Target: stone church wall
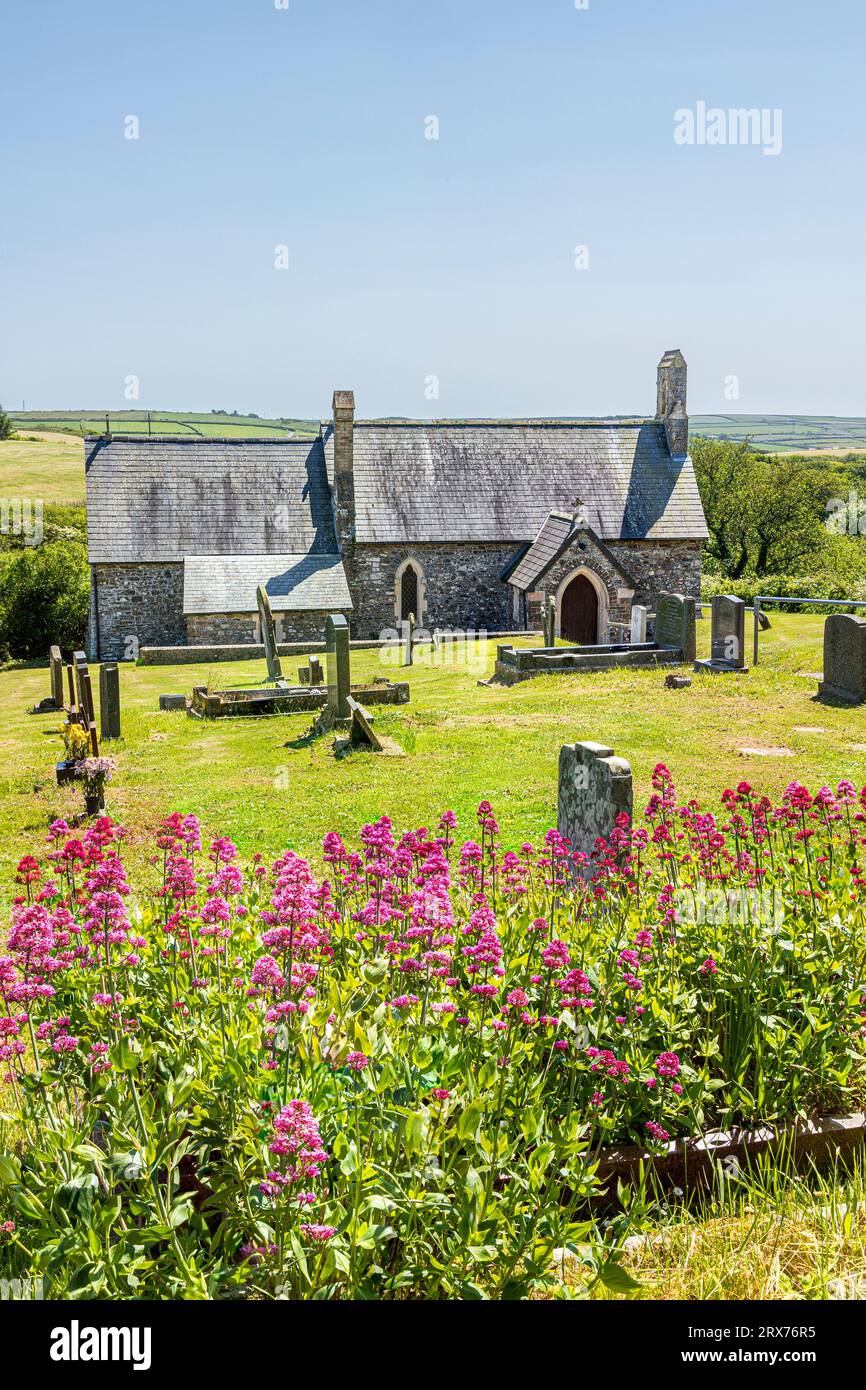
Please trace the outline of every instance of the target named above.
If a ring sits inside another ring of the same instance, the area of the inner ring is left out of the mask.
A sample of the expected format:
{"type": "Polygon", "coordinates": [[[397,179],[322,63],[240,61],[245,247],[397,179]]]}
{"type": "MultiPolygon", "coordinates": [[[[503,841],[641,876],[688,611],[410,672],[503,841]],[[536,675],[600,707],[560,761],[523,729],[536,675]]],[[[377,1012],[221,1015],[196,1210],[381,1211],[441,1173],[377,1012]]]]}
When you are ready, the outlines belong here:
{"type": "Polygon", "coordinates": [[[510,590],[499,575],[518,549],[514,543],[463,544],[426,543],[414,545],[356,545],[354,557],[358,610],[352,619],[352,636],[359,638],[376,637],[383,629],[394,628],[398,620],[396,605],[397,572],[404,561],[413,560],[422,573],[422,614],[416,615],[419,625],[432,630],[436,627],[499,631],[511,630],[514,625],[510,590]]]}

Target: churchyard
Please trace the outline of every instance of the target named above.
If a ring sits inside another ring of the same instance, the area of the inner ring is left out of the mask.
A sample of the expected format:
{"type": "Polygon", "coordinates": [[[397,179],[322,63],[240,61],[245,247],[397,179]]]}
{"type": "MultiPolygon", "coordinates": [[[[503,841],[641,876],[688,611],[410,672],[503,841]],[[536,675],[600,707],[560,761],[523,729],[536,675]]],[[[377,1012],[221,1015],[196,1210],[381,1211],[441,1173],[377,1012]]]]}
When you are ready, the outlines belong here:
{"type": "MultiPolygon", "coordinates": [[[[824,655],[824,616],[774,614],[751,671],[676,666],[677,688],[660,668],[554,669],[510,687],[492,684],[498,642],[447,649],[352,650],[334,691],[336,664],[277,655],[206,665],[77,664],[71,686],[45,666],[4,671],[3,893],[19,898],[2,984],[10,1009],[3,1057],[11,1062],[0,1114],[0,1224],[6,1268],[47,1282],[50,1297],[845,1298],[866,1270],[862,1147],[862,933],[849,931],[851,867],[862,854],[852,821],[866,750],[866,708],[817,691],[824,655]],[[165,695],[295,689],[327,684],[325,709],[247,718],[159,708],[165,695]],[[62,713],[33,709],[59,693],[83,712],[80,754],[109,755],[117,768],[84,818],[81,781],[57,781],[62,713]],[[595,869],[556,836],[605,832],[611,846],[595,869]],[[410,699],[368,708],[352,695],[386,679],[410,699]],[[843,784],[831,814],[802,790],[843,784]],[[359,731],[401,756],[383,756],[353,741],[359,731]],[[760,877],[738,868],[733,850],[761,863],[760,877]],[[42,978],[52,979],[53,1000],[26,993],[42,978]],[[614,829],[613,813],[634,811],[634,828],[614,829]]],[[[863,675],[861,630],[832,626],[832,689],[863,675]]],[[[742,620],[718,603],[716,642],[707,616],[696,624],[696,657],[724,665],[723,631],[742,620]]]]}
{"type": "MultiPolygon", "coordinates": [[[[329,829],[347,833],[386,811],[399,825],[426,825],[441,809],[453,809],[468,826],[481,799],[493,801],[514,842],[543,834],[555,820],[557,762],[561,745],[579,739],[605,740],[630,760],[634,772],[637,804],[649,794],[652,769],[661,761],[672,769],[680,787],[707,804],[716,804],[723,789],[745,779],[767,795],[778,795],[792,779],[814,787],[856,777],[866,762],[866,709],[817,703],[815,674],[822,669],[823,616],[772,615],[772,629],[762,635],[760,664],[745,677],[696,676],[688,690],[668,690],[661,669],[550,675],[509,688],[477,685],[493,673],[498,643],[493,639],[481,650],[456,647],[454,663],[435,664],[431,649],[418,648],[411,669],[370,650],[352,651],[352,680],[410,680],[410,704],[376,712],[376,726],[396,738],[408,755],[397,764],[361,755],[335,763],[327,740],[309,740],[311,714],[203,722],[159,709],[160,694],[230,686],[258,690],[265,675],[265,660],[153,667],[119,662],[123,714],[122,739],[110,748],[119,770],[108,791],[109,812],[134,832],[172,810],[197,812],[204,826],[235,838],[242,853],[277,853],[288,846],[314,856],[329,829]]],[[[52,817],[72,813],[81,794],[56,787],[52,766],[61,753],[58,717],[28,713],[49,690],[48,666],[0,672],[0,688],[7,713],[0,739],[6,772],[0,780],[0,811],[8,831],[2,847],[7,869],[23,836],[37,840],[52,817]]],[[[697,627],[698,657],[710,657],[709,605],[697,627]]],[[[282,658],[287,671],[295,671],[302,658],[282,658]]],[[[534,645],[529,637],[515,641],[517,649],[534,645]]]]}

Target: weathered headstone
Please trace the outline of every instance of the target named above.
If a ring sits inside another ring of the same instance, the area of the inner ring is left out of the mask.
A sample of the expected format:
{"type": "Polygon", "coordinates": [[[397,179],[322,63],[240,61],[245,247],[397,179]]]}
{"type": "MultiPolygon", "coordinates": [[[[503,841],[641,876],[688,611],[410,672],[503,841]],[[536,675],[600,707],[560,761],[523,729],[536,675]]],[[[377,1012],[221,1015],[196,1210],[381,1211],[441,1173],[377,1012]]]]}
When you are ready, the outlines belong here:
{"type": "Polygon", "coordinates": [[[696,652],[695,599],[679,594],[660,593],[657,600],[654,633],[654,640],[657,646],[670,649],[682,650],[684,662],[694,662],[696,652]]]}
{"type": "Polygon", "coordinates": [[[352,721],[351,735],[352,741],[366,744],[376,751],[382,751],[382,744],[373,727],[367,710],[358,702],[353,697],[349,696],[347,702],[352,721]]]}
{"type": "Polygon", "coordinates": [[[413,663],[413,645],[415,625],[415,617],[414,613],[410,613],[409,618],[402,621],[402,644],[403,648],[402,657],[402,664],[410,667],[413,663]]]}
{"type": "Polygon", "coordinates": [[[647,620],[647,610],[645,606],[639,605],[632,605],[631,612],[631,623],[630,640],[631,644],[646,644],[647,620]]]}
{"type": "Polygon", "coordinates": [[[298,668],[298,673],[299,683],[302,685],[309,685],[311,676],[309,665],[305,665],[298,668]]]}
{"type": "Polygon", "coordinates": [[[265,650],[269,680],[276,681],[282,680],[282,670],[277,648],[276,629],[268,595],[260,584],[257,588],[257,601],[262,640],[265,650]]]}
{"type": "Polygon", "coordinates": [[[159,695],[159,707],[161,711],[178,710],[184,710],[186,707],[186,696],[181,693],[168,693],[159,695]]]}
{"type": "Polygon", "coordinates": [[[543,633],[543,647],[553,647],[555,643],[556,621],[556,601],[554,596],[550,595],[545,597],[542,611],[543,633]]]}
{"type": "Polygon", "coordinates": [[[102,741],[121,738],[120,687],[118,666],[114,663],[103,663],[100,667],[100,730],[102,741]]]}
{"type": "Polygon", "coordinates": [[[696,662],[696,668],[716,672],[745,671],[745,619],[746,607],[744,602],[732,595],[716,595],[711,602],[712,625],[711,638],[711,659],[696,662]]]}
{"type": "Polygon", "coordinates": [[[59,646],[53,644],[50,649],[49,658],[50,673],[51,695],[56,709],[60,710],[64,708],[63,673],[63,663],[62,656],[59,646]]]}
{"type": "Polygon", "coordinates": [[[627,761],[616,756],[612,748],[593,742],[586,741],[562,747],[559,758],[557,822],[559,833],[570,840],[573,852],[592,853],[597,838],[609,839],[618,815],[624,812],[631,818],[633,814],[633,785],[631,768],[627,761]]]}
{"type": "Polygon", "coordinates": [[[324,673],[321,660],[318,656],[312,656],[309,659],[308,674],[309,684],[316,686],[324,685],[324,673]]]}
{"type": "Polygon", "coordinates": [[[346,720],[349,716],[350,670],[349,637],[349,628],[345,617],[340,614],[328,615],[325,632],[326,644],[328,698],[327,712],[330,719],[346,720]]]}
{"type": "Polygon", "coordinates": [[[664,684],[667,688],[676,689],[684,689],[692,686],[692,677],[674,673],[670,673],[666,675],[664,684]]]}
{"type": "Polygon", "coordinates": [[[835,614],[826,619],[824,631],[824,662],[823,679],[819,686],[819,694],[850,703],[863,703],[866,699],[866,619],[849,614],[835,614]]]}

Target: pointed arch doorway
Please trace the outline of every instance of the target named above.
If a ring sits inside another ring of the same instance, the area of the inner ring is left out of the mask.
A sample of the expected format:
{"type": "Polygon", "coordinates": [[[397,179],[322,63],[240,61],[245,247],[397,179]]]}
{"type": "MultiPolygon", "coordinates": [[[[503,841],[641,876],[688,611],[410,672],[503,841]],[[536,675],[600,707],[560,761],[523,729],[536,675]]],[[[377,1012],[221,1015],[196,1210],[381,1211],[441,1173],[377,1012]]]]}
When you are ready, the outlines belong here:
{"type": "Polygon", "coordinates": [[[560,597],[559,616],[560,635],[562,639],[577,645],[594,645],[598,642],[599,622],[599,601],[597,589],[586,573],[577,573],[567,584],[560,597]]]}

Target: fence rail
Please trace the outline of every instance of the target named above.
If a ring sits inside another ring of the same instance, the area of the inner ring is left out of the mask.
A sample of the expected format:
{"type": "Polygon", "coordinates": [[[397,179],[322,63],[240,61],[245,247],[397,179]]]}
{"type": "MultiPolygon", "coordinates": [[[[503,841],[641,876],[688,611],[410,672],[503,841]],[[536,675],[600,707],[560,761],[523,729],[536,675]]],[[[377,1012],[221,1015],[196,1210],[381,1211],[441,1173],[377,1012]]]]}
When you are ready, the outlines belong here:
{"type": "Polygon", "coordinates": [[[844,608],[851,607],[866,607],[866,600],[831,599],[811,598],[799,598],[784,596],[762,596],[756,595],[753,602],[754,624],[753,651],[753,666],[758,664],[759,654],[760,613],[762,605],[772,603],[787,603],[800,606],[828,606],[844,608]]]}

